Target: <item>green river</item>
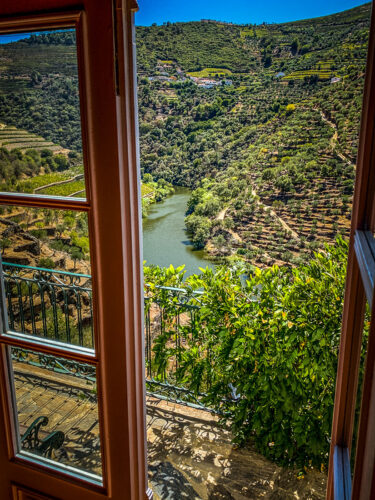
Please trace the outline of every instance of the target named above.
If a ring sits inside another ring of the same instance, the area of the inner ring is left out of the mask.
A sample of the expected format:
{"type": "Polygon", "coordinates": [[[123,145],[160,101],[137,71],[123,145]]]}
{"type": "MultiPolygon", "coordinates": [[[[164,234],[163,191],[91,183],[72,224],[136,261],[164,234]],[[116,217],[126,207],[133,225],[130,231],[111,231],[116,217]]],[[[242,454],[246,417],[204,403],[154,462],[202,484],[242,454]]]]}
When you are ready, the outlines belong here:
{"type": "Polygon", "coordinates": [[[147,261],[147,265],[155,264],[160,266],[167,267],[171,264],[175,267],[185,264],[186,273],[185,277],[195,273],[200,273],[199,267],[213,267],[211,263],[205,259],[203,251],[194,250],[186,232],[184,222],[185,214],[187,206],[187,202],[190,196],[190,190],[186,188],[177,187],[174,194],[166,199],[162,202],[154,204],[150,207],[148,217],[143,220],[143,259],[147,261]]]}

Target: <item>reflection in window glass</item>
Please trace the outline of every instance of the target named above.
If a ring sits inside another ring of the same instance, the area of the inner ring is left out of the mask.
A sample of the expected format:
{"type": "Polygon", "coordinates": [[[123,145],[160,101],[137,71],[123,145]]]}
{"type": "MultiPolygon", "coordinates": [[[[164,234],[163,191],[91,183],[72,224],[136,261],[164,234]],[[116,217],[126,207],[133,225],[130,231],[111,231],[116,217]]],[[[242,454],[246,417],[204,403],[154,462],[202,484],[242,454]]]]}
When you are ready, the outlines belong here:
{"type": "Polygon", "coordinates": [[[355,409],[353,433],[352,439],[350,456],[351,462],[351,468],[352,480],[354,476],[355,462],[359,434],[360,416],[364,379],[366,363],[366,357],[368,346],[368,342],[370,322],[370,313],[368,304],[367,303],[366,308],[363,332],[362,335],[362,343],[360,360],[358,382],[355,409]]]}
{"type": "Polygon", "coordinates": [[[59,30],[9,35],[0,35],[0,190],[4,192],[19,192],[58,196],[85,197],[85,188],[82,153],[76,38],[74,29],[59,30]]]}
{"type": "Polygon", "coordinates": [[[0,206],[0,242],[2,254],[2,264],[1,273],[9,331],[32,335],[88,348],[94,348],[92,320],[92,296],[90,259],[87,214],[82,212],[42,209],[38,208],[34,209],[10,206],[0,206]]]}
{"type": "Polygon", "coordinates": [[[89,473],[92,479],[99,480],[102,473],[96,383],[96,370],[93,366],[62,358],[14,348],[10,348],[18,424],[18,434],[20,442],[20,456],[52,461],[59,464],[69,471],[89,473]]]}

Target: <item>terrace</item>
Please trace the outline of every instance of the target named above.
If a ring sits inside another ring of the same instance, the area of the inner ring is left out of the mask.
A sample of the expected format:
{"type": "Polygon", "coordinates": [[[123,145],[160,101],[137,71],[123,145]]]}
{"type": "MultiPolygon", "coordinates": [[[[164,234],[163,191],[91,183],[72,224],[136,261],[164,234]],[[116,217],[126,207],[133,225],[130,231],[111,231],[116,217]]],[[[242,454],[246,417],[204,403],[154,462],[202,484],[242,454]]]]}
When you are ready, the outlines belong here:
{"type": "MultiPolygon", "coordinates": [[[[197,330],[194,326],[201,302],[202,292],[189,292],[181,288],[146,286],[144,295],[145,327],[145,356],[147,400],[147,424],[149,479],[156,498],[314,498],[325,498],[325,475],[312,471],[305,481],[298,481],[295,471],[282,469],[249,448],[238,449],[232,445],[230,430],[218,425],[218,415],[206,407],[203,393],[195,393],[185,388],[179,377],[179,352],[198,344],[197,330]],[[174,344],[173,356],[158,358],[158,348],[170,349],[171,338],[174,344]]],[[[40,425],[36,433],[36,441],[44,443],[52,433],[64,433],[62,446],[50,446],[42,453],[69,467],[78,467],[90,475],[101,475],[101,463],[95,370],[88,365],[12,347],[12,355],[20,434],[25,435],[36,418],[46,417],[47,421],[40,425]]],[[[91,276],[2,262],[2,270],[9,330],[91,349],[94,344],[92,317],[93,308],[91,276]]],[[[25,438],[22,444],[26,451],[36,445],[25,438]]],[[[209,358],[210,352],[203,354],[209,358]]]]}

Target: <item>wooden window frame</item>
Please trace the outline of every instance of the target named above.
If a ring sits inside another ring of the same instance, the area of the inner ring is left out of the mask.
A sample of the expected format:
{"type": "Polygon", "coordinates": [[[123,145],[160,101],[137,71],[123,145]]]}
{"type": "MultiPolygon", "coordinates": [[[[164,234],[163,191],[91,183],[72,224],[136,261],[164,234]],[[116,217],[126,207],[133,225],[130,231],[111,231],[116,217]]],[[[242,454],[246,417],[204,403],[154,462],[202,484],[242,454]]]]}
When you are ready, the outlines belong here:
{"type": "Polygon", "coordinates": [[[373,236],[375,228],[375,11],[373,2],[372,9],[371,22],[358,154],[356,182],[353,201],[353,209],[349,248],[347,276],[335,395],[327,492],[327,500],[347,500],[351,499],[360,500],[375,498],[375,381],[374,377],[375,359],[375,308],[374,301],[375,255],[375,241],[373,236]],[[357,441],[353,485],[351,480],[350,459],[358,385],[364,318],[366,299],[370,305],[371,317],[365,367],[357,441]]]}
{"type": "MultiPolygon", "coordinates": [[[[97,365],[99,384],[98,390],[101,427],[101,442],[104,458],[103,487],[96,487],[74,477],[14,457],[15,429],[10,417],[13,407],[8,378],[7,344],[26,346],[22,341],[2,336],[0,382],[1,395],[0,430],[0,498],[25,498],[33,493],[35,498],[53,498],[58,491],[58,497],[86,500],[109,498],[147,499],[153,496],[147,487],[146,464],[145,403],[142,313],[143,308],[139,177],[133,15],[135,0],[68,0],[49,0],[47,10],[45,0],[4,1],[0,9],[0,32],[63,26],[74,16],[82,23],[78,44],[83,142],[86,162],[87,200],[65,200],[14,194],[0,194],[0,203],[86,211],[89,215],[95,318],[96,354],[89,357],[38,344],[37,348],[53,354],[61,354],[97,365]]],[[[348,458],[351,446],[366,295],[373,300],[374,266],[363,231],[374,231],[375,141],[375,14],[373,10],[372,16],[353,213],[348,263],[348,270],[333,421],[327,498],[350,498],[350,478],[348,474],[348,458]]],[[[352,498],[367,499],[374,493],[375,386],[374,375],[375,353],[375,306],[372,311],[352,498]]]]}
{"type": "Polygon", "coordinates": [[[0,204],[85,211],[89,219],[94,315],[95,353],[90,354],[71,349],[6,335],[0,335],[0,403],[2,408],[0,414],[0,498],[55,498],[88,500],[99,499],[149,499],[153,496],[147,485],[143,327],[143,281],[142,268],[140,186],[139,180],[134,35],[134,11],[137,6],[134,0],[22,0],[16,1],[3,1],[0,8],[0,33],[73,26],[77,27],[77,51],[79,70],[82,132],[87,200],[77,200],[7,193],[0,193],[0,204]],[[12,414],[14,410],[7,355],[8,345],[31,348],[54,355],[60,355],[95,365],[97,370],[100,430],[103,461],[103,486],[97,486],[77,477],[16,457],[16,431],[12,414]]]}

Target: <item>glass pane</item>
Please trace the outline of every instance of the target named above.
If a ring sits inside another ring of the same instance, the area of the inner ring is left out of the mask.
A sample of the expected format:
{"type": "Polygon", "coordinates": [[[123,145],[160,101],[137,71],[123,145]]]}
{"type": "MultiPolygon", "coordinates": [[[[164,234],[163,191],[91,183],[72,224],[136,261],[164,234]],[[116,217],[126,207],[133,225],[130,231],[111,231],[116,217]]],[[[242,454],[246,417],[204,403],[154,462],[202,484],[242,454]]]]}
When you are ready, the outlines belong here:
{"type": "Polygon", "coordinates": [[[58,196],[85,197],[85,186],[82,153],[76,38],[74,29],[48,31],[0,36],[0,192],[20,192],[58,196]]]}
{"type": "Polygon", "coordinates": [[[4,315],[8,320],[8,331],[35,336],[88,348],[94,348],[92,317],[92,296],[90,256],[87,214],[83,212],[65,211],[59,210],[22,208],[10,206],[0,206],[0,243],[2,251],[2,285],[4,290],[6,311],[4,315]]]}
{"type": "Polygon", "coordinates": [[[17,412],[17,424],[19,443],[19,454],[24,457],[51,461],[51,465],[60,465],[69,471],[89,473],[93,479],[100,479],[102,472],[96,380],[96,371],[95,366],[13,347],[10,348],[15,400],[17,412]]]}
{"type": "Polygon", "coordinates": [[[357,391],[355,409],[354,423],[351,452],[351,468],[352,480],[354,476],[356,454],[357,450],[359,429],[363,387],[364,378],[365,374],[366,362],[366,357],[368,346],[368,342],[370,323],[370,312],[368,304],[366,306],[364,325],[362,336],[362,341],[360,361],[359,368],[359,373],[357,391]]]}

